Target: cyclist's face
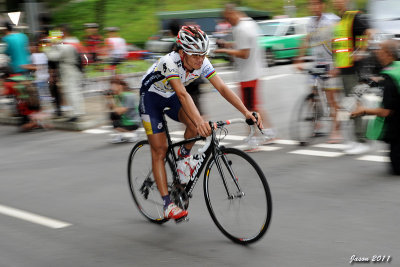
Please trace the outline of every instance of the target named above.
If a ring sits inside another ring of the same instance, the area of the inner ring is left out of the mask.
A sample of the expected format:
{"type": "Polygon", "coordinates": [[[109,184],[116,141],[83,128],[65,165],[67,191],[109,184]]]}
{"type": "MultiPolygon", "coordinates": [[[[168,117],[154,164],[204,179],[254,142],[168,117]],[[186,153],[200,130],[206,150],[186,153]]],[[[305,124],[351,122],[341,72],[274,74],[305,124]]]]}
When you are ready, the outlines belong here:
{"type": "Polygon", "coordinates": [[[186,67],[191,70],[195,69],[196,70],[200,69],[202,65],[205,58],[205,55],[194,55],[196,54],[190,55],[185,53],[185,57],[184,58],[186,62],[186,67]]]}

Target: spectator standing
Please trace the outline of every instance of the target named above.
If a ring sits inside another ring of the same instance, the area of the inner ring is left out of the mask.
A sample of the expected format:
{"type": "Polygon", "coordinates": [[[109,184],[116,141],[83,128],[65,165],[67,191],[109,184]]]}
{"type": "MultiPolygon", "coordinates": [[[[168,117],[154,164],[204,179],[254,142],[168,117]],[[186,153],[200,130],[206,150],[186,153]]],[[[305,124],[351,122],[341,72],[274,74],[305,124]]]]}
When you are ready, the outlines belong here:
{"type": "Polygon", "coordinates": [[[383,85],[384,91],[382,103],[384,107],[370,109],[363,107],[359,107],[356,111],[352,112],[352,116],[356,117],[366,115],[376,115],[379,117],[385,117],[385,122],[386,130],[382,139],[390,144],[390,157],[393,174],[400,175],[400,64],[397,53],[398,49],[398,44],[393,40],[383,42],[380,46],[380,49],[376,52],[378,60],[384,68],[382,72],[383,80],[379,82],[383,85]]]}
{"type": "Polygon", "coordinates": [[[59,66],[60,83],[66,103],[72,107],[67,116],[68,117],[67,122],[77,122],[85,113],[85,108],[82,83],[83,78],[81,57],[78,49],[81,47],[78,39],[70,35],[70,30],[68,26],[64,25],[62,28],[63,38],[61,44],[55,45],[46,53],[49,59],[49,60],[58,62],[59,66]]]}
{"type": "Polygon", "coordinates": [[[127,83],[118,77],[114,77],[111,81],[111,91],[106,94],[108,102],[108,106],[111,110],[110,117],[113,127],[116,132],[112,136],[110,142],[113,143],[118,143],[126,141],[129,142],[136,142],[138,137],[135,131],[139,127],[140,123],[140,118],[138,108],[139,100],[137,95],[129,89],[129,87],[127,83]]]}
{"type": "MultiPolygon", "coordinates": [[[[257,111],[260,115],[265,126],[263,130],[263,135],[266,142],[271,142],[276,136],[276,132],[272,129],[266,113],[260,106],[259,85],[259,79],[262,75],[264,65],[263,62],[264,57],[263,52],[258,43],[258,37],[259,29],[257,24],[254,20],[238,10],[236,8],[233,4],[227,4],[223,15],[229,23],[234,27],[232,31],[234,41],[233,45],[229,43],[222,44],[223,48],[215,50],[215,53],[225,53],[235,57],[238,73],[238,77],[240,81],[240,85],[242,100],[247,109],[257,111]]],[[[255,140],[250,140],[251,144],[249,145],[253,146],[255,140]]]]}
{"type": "Polygon", "coordinates": [[[108,55],[111,61],[111,65],[115,67],[116,66],[122,62],[126,57],[127,53],[127,46],[126,42],[124,38],[120,37],[119,32],[119,28],[115,27],[108,27],[110,28],[106,28],[108,37],[105,39],[105,43],[108,51],[108,55]]]}
{"type": "Polygon", "coordinates": [[[49,94],[48,85],[49,77],[48,64],[48,60],[46,54],[41,51],[41,46],[38,44],[33,44],[31,47],[32,52],[31,57],[32,65],[34,65],[35,69],[35,79],[34,83],[38,91],[40,99],[43,100],[49,100],[50,95],[49,94]]]}
{"type": "MultiPolygon", "coordinates": [[[[357,73],[358,62],[362,59],[362,52],[367,49],[366,42],[370,34],[369,26],[366,20],[363,20],[359,11],[352,11],[346,10],[350,0],[333,0],[333,6],[338,12],[341,17],[340,21],[336,26],[334,30],[334,35],[332,47],[334,58],[334,62],[336,69],[330,72],[334,76],[340,75],[339,76],[342,81],[345,96],[349,96],[353,92],[353,88],[359,83],[359,77],[357,73]]],[[[354,120],[354,135],[357,142],[350,142],[344,150],[346,154],[353,155],[365,153],[369,151],[370,147],[367,143],[365,132],[366,127],[361,118],[357,117],[354,120]]]]}
{"type": "Polygon", "coordinates": [[[26,66],[30,64],[29,42],[28,37],[24,33],[18,32],[14,32],[12,24],[6,21],[5,26],[4,36],[2,39],[6,46],[5,54],[10,58],[9,66],[10,66],[12,74],[23,74],[27,72],[26,66]]]}
{"type": "Polygon", "coordinates": [[[99,28],[97,23],[88,23],[86,24],[85,25],[86,29],[85,30],[86,33],[84,39],[84,44],[90,56],[90,58],[89,56],[90,63],[95,63],[99,61],[98,55],[102,45],[103,41],[103,37],[99,34],[98,29],[99,28]]]}

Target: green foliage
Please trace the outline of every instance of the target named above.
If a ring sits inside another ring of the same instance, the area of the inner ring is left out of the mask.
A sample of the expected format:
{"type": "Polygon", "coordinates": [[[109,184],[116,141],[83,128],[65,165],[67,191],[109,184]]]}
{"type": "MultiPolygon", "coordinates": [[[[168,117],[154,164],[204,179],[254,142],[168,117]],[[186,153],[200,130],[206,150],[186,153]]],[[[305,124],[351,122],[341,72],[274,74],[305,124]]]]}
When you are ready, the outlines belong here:
{"type": "MultiPolygon", "coordinates": [[[[113,26],[118,26],[121,30],[121,36],[131,43],[142,44],[148,39],[148,37],[157,33],[159,29],[159,21],[157,21],[157,12],[166,11],[174,11],[217,8],[222,8],[227,2],[235,2],[240,5],[260,10],[268,11],[275,15],[281,15],[285,13],[284,6],[288,0],[247,0],[237,1],[215,0],[203,0],[199,1],[187,0],[88,0],[75,0],[71,1],[65,0],[47,0],[49,7],[52,8],[56,24],[64,23],[68,23],[73,27],[75,35],[82,38],[83,32],[83,23],[94,22],[100,23],[96,18],[103,17],[104,27],[113,26]],[[95,12],[103,12],[99,6],[101,2],[105,2],[104,14],[99,15],[95,12]]],[[[291,0],[296,4],[297,16],[305,16],[310,15],[308,9],[308,0],[291,0]]],[[[354,0],[358,8],[364,8],[366,4],[367,0],[354,0]]],[[[332,10],[330,2],[328,0],[328,10],[332,10]]]]}

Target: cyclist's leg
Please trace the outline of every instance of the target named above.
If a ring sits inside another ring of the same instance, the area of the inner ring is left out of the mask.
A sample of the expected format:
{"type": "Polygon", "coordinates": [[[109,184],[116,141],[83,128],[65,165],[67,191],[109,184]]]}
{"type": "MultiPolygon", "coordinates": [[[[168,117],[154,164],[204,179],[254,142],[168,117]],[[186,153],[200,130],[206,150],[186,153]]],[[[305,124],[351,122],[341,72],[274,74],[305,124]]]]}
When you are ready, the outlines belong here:
{"type": "Polygon", "coordinates": [[[151,149],[152,163],[152,169],[155,181],[156,181],[157,187],[164,202],[164,215],[166,218],[179,219],[187,215],[187,212],[175,206],[171,201],[169,196],[165,166],[165,158],[167,150],[166,134],[165,134],[162,116],[162,112],[166,106],[171,108],[168,112],[170,117],[172,115],[173,119],[175,118],[174,111],[177,107],[172,105],[171,101],[151,92],[145,92],[141,94],[140,105],[140,111],[143,123],[151,149]]]}
{"type": "MultiPolygon", "coordinates": [[[[194,124],[187,115],[181,106],[181,105],[178,98],[175,93],[175,95],[171,96],[168,101],[168,106],[171,108],[166,113],[170,118],[176,121],[183,123],[186,127],[184,135],[184,138],[187,139],[197,136],[197,130],[194,124]]],[[[193,142],[194,143],[189,143],[184,145],[187,151],[190,152],[191,149],[195,143],[193,142]]]]}

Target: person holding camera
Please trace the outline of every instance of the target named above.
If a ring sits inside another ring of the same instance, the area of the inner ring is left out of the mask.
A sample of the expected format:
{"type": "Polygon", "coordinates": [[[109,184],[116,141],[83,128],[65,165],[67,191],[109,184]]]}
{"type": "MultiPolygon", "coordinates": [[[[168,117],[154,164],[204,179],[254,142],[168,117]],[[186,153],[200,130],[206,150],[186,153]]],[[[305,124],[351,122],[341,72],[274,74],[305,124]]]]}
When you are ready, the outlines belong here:
{"type": "Polygon", "coordinates": [[[110,114],[110,118],[112,122],[113,127],[115,131],[111,136],[110,142],[113,143],[129,142],[133,142],[137,141],[138,137],[135,131],[139,128],[140,118],[138,110],[138,98],[135,93],[130,90],[128,84],[124,81],[118,77],[114,77],[111,81],[111,90],[107,91],[106,95],[108,102],[108,106],[111,111],[110,114]]]}

